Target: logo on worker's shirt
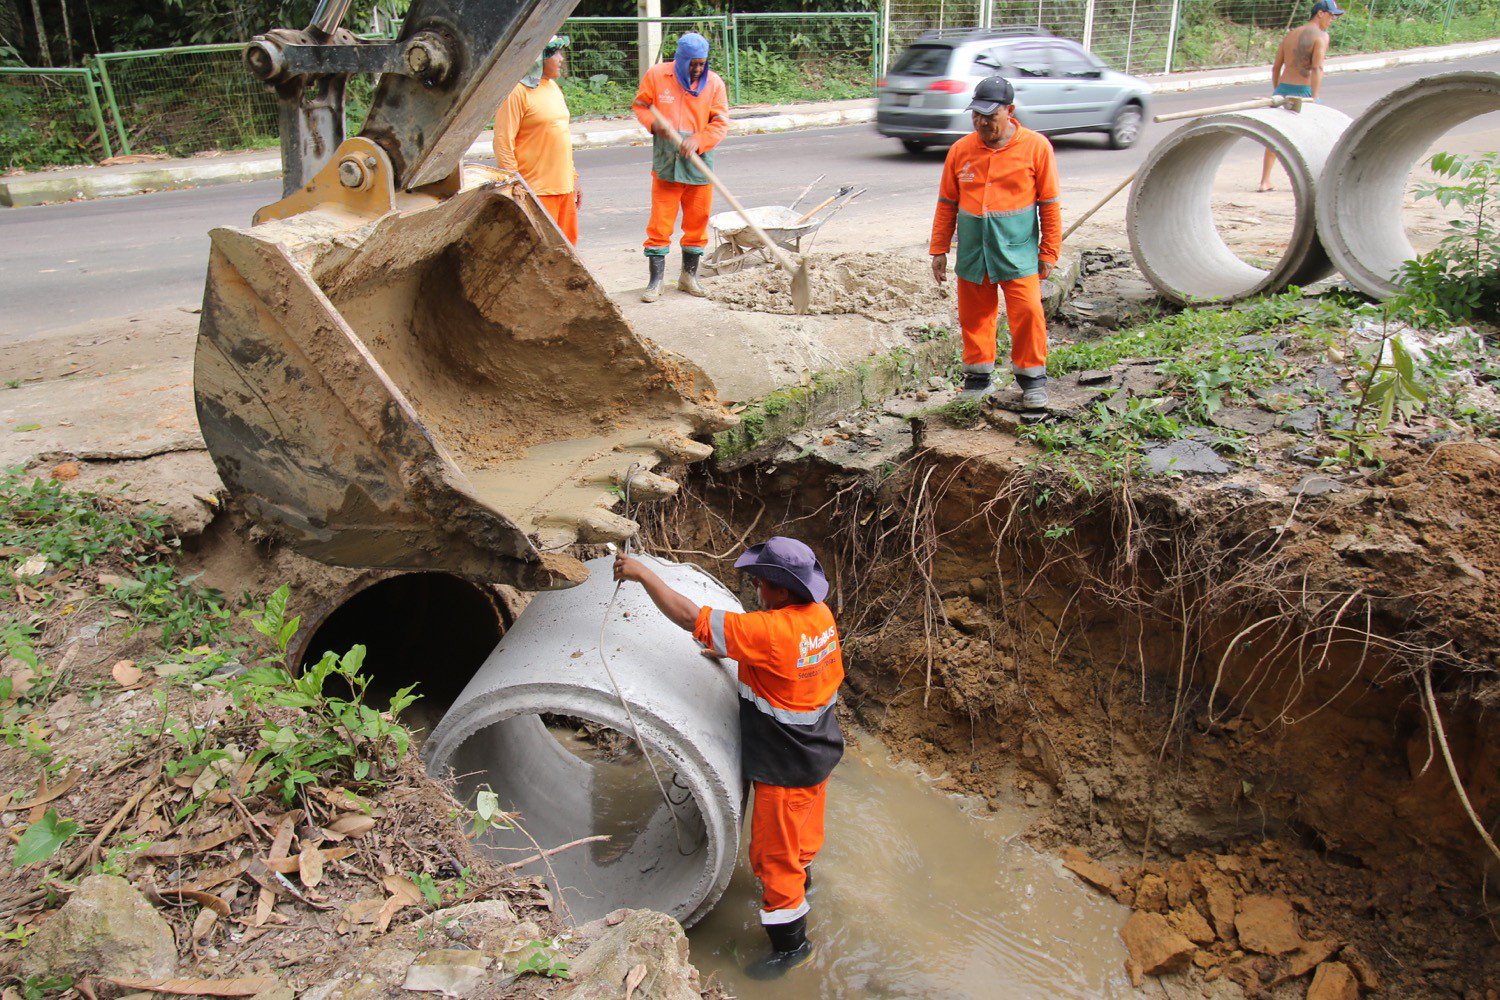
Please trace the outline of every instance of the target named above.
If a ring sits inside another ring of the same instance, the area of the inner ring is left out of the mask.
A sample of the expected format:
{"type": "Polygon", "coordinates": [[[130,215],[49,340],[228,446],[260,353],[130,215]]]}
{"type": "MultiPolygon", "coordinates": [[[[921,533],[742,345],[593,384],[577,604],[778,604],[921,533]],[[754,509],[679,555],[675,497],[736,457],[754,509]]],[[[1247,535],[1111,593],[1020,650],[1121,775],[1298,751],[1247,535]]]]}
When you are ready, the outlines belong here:
{"type": "Polygon", "coordinates": [[[815,636],[802,635],[799,642],[799,656],[797,667],[803,668],[816,666],[838,648],[838,644],[835,625],[815,636]]]}
{"type": "Polygon", "coordinates": [[[957,173],[958,179],[961,183],[968,183],[973,181],[976,176],[972,165],[965,163],[957,173]]]}
{"type": "Polygon", "coordinates": [[[658,95],[657,102],[663,104],[668,104],[675,103],[676,95],[673,91],[665,91],[658,95]]]}

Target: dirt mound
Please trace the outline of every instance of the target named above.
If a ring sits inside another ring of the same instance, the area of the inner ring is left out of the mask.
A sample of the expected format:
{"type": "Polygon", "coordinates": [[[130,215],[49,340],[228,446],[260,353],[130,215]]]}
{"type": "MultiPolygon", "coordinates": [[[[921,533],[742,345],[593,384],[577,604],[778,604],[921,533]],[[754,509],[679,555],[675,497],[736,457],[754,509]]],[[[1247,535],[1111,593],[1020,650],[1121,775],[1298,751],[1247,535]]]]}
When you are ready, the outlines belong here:
{"type": "MultiPolygon", "coordinates": [[[[817,315],[855,314],[883,322],[950,316],[955,308],[951,282],[940,287],[933,281],[927,259],[908,253],[875,253],[871,252],[811,258],[811,313],[817,315]]],[[[704,283],[710,298],[745,311],[793,314],[789,277],[784,271],[762,267],[733,274],[722,275],[704,283]]]]}

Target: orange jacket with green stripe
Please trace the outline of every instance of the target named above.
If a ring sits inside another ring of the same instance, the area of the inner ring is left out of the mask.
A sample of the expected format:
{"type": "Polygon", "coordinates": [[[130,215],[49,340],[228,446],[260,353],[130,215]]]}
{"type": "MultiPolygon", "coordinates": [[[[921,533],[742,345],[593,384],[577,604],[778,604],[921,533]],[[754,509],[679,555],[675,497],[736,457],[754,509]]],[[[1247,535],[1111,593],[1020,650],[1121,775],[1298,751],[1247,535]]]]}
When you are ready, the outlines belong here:
{"type": "Polygon", "coordinates": [[[811,787],[825,780],[842,755],[844,745],[834,706],[844,674],[840,641],[831,611],[824,603],[811,603],[743,614],[703,607],[695,623],[693,636],[713,654],[736,660],[743,770],[748,779],[782,787],[811,787]]]}
{"type": "Polygon", "coordinates": [[[958,248],[954,271],[959,278],[972,282],[1013,280],[1037,273],[1039,259],[1055,264],[1061,248],[1061,215],[1055,158],[1051,143],[1043,136],[1017,123],[1013,137],[999,149],[988,148],[976,133],[970,133],[951,146],[943,168],[929,251],[932,255],[947,253],[957,229],[958,248]]]}

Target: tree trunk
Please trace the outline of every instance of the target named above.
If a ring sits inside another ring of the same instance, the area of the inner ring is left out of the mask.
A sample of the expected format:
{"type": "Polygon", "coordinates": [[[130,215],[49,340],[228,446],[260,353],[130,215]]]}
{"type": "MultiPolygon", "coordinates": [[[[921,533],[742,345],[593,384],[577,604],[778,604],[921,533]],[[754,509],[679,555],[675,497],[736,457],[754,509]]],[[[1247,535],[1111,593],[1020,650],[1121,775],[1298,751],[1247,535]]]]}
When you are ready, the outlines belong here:
{"type": "Polygon", "coordinates": [[[39,60],[43,66],[51,66],[52,63],[45,26],[40,6],[39,0],[31,0],[31,8],[33,13],[39,60]]]}
{"type": "Polygon", "coordinates": [[[74,62],[74,45],[70,21],[70,13],[67,0],[59,0],[62,15],[65,43],[65,60],[67,65],[72,66],[74,62]]]}

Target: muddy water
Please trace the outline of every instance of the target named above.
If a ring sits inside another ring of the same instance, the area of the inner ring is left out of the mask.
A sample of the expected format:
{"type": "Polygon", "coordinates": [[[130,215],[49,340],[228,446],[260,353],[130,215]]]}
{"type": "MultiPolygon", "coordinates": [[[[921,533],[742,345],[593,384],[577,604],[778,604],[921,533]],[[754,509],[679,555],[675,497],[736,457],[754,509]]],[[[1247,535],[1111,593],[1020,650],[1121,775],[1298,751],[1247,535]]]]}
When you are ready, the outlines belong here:
{"type": "Polygon", "coordinates": [[[813,961],[778,983],[757,983],[744,976],[740,968],[767,948],[758,918],[759,895],[747,862],[742,859],[726,895],[713,912],[690,932],[693,961],[706,976],[714,973],[731,993],[745,999],[794,997],[1077,999],[1096,1000],[1134,996],[1122,971],[1125,954],[1118,932],[1129,912],[1077,883],[1055,860],[1005,839],[1025,826],[1027,815],[1003,811],[980,819],[911,769],[895,765],[877,742],[863,735],[834,773],[828,795],[827,844],[814,865],[809,935],[819,946],[813,961]]]}

